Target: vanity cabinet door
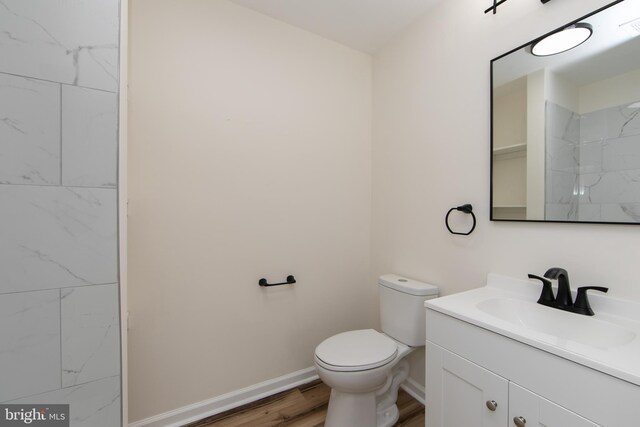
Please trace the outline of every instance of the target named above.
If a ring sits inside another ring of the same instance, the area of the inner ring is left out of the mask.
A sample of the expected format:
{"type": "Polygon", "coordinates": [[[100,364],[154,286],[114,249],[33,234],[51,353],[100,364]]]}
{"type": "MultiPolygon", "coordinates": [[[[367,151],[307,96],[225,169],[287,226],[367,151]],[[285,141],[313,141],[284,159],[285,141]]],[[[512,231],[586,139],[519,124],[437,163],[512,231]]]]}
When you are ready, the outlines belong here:
{"type": "Polygon", "coordinates": [[[509,427],[598,427],[600,426],[536,394],[513,383],[509,383],[509,427]]]}
{"type": "Polygon", "coordinates": [[[427,410],[426,425],[430,427],[504,427],[508,425],[508,381],[501,377],[432,343],[427,341],[426,352],[427,365],[426,380],[426,394],[427,410]]]}

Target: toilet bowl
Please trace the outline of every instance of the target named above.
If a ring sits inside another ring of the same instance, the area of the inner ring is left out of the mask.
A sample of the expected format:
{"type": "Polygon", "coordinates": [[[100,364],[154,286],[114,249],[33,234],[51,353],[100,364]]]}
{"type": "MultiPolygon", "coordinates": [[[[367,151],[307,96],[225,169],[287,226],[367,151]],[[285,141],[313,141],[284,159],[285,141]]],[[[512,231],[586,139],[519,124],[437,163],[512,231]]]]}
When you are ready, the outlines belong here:
{"type": "Polygon", "coordinates": [[[351,426],[355,427],[390,426],[398,420],[398,411],[395,403],[399,386],[408,376],[408,366],[400,365],[398,369],[394,369],[402,359],[414,349],[396,341],[377,331],[370,329],[345,332],[334,336],[324,341],[316,348],[315,363],[320,378],[332,389],[325,426],[351,426]]]}
{"type": "Polygon", "coordinates": [[[320,378],[332,389],[325,423],[325,427],[390,427],[397,421],[399,414],[396,404],[398,388],[409,376],[409,364],[405,357],[417,348],[425,345],[425,336],[424,301],[436,297],[439,289],[435,286],[394,275],[384,275],[379,278],[380,292],[380,309],[382,332],[369,329],[344,332],[328,338],[317,346],[314,359],[316,369],[320,378]]]}

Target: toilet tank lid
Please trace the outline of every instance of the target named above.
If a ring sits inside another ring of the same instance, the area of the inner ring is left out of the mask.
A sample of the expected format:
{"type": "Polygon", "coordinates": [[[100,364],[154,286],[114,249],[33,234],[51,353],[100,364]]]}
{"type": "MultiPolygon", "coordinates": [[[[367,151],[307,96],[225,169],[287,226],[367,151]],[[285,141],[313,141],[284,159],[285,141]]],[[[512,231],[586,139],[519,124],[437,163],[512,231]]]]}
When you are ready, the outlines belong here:
{"type": "Polygon", "coordinates": [[[379,277],[379,284],[386,287],[394,290],[412,295],[421,296],[430,296],[437,295],[440,289],[436,286],[415,280],[396,275],[397,274],[386,274],[379,277]]]}

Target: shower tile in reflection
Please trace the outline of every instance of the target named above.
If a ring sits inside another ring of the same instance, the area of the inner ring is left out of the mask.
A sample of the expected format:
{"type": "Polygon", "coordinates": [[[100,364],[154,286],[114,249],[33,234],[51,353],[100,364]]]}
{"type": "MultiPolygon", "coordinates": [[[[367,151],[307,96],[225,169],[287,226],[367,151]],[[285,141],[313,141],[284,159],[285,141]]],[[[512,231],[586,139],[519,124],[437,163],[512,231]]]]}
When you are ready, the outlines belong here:
{"type": "Polygon", "coordinates": [[[629,222],[640,223],[640,203],[616,203],[612,204],[602,204],[602,215],[607,221],[618,222],[629,222]]]}
{"type": "Polygon", "coordinates": [[[640,108],[631,109],[624,105],[603,110],[606,115],[608,128],[607,135],[610,138],[618,138],[627,136],[640,135],[640,108]]]}
{"type": "Polygon", "coordinates": [[[593,221],[595,222],[602,221],[601,205],[597,204],[580,204],[578,210],[578,219],[581,221],[593,221]]]}
{"type": "Polygon", "coordinates": [[[579,165],[580,147],[576,145],[562,141],[556,141],[556,143],[550,142],[550,144],[553,148],[548,150],[551,158],[551,169],[555,171],[573,172],[577,172],[579,165]]]}
{"type": "Polygon", "coordinates": [[[603,144],[602,157],[603,169],[607,171],[616,171],[634,169],[640,169],[640,135],[613,139],[607,141],[603,144]]]}
{"type": "Polygon", "coordinates": [[[567,204],[546,204],[545,209],[545,220],[556,221],[568,221],[573,220],[571,213],[571,205],[567,204]]]}
{"type": "Polygon", "coordinates": [[[608,133],[607,114],[605,109],[592,112],[581,115],[580,128],[580,142],[591,142],[603,140],[607,137],[608,133]]]}
{"type": "Polygon", "coordinates": [[[603,162],[602,155],[604,142],[600,141],[595,142],[579,144],[579,167],[580,173],[597,173],[601,172],[603,168],[602,164],[603,162]]]}
{"type": "Polygon", "coordinates": [[[640,202],[640,170],[627,170],[629,171],[610,172],[598,174],[585,174],[581,176],[581,184],[590,203],[636,203],[640,202]]]}
{"type": "Polygon", "coordinates": [[[580,117],[575,113],[567,109],[549,101],[546,102],[546,116],[547,130],[546,128],[547,138],[553,138],[561,140],[567,143],[576,143],[579,141],[580,117]]]}
{"type": "Polygon", "coordinates": [[[551,196],[548,202],[554,204],[567,204],[572,202],[576,198],[577,184],[577,175],[573,173],[555,171],[551,171],[548,175],[551,180],[551,196]]]}

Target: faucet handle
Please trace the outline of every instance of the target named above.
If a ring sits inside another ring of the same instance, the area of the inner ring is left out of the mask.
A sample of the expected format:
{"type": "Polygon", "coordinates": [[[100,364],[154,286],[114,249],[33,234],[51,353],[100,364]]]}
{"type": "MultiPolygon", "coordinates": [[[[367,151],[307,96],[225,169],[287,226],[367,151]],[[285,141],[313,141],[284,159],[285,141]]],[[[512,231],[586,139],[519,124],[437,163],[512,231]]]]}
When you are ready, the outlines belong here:
{"type": "Polygon", "coordinates": [[[577,288],[577,294],[575,302],[572,311],[585,315],[592,316],[595,314],[591,308],[587,295],[587,290],[594,290],[606,293],[608,292],[608,288],[599,286],[586,286],[577,288]]]}
{"type": "Polygon", "coordinates": [[[540,280],[543,286],[542,291],[537,303],[548,306],[555,306],[555,299],[552,288],[552,283],[549,279],[532,274],[528,274],[529,279],[533,279],[540,280]]]}

